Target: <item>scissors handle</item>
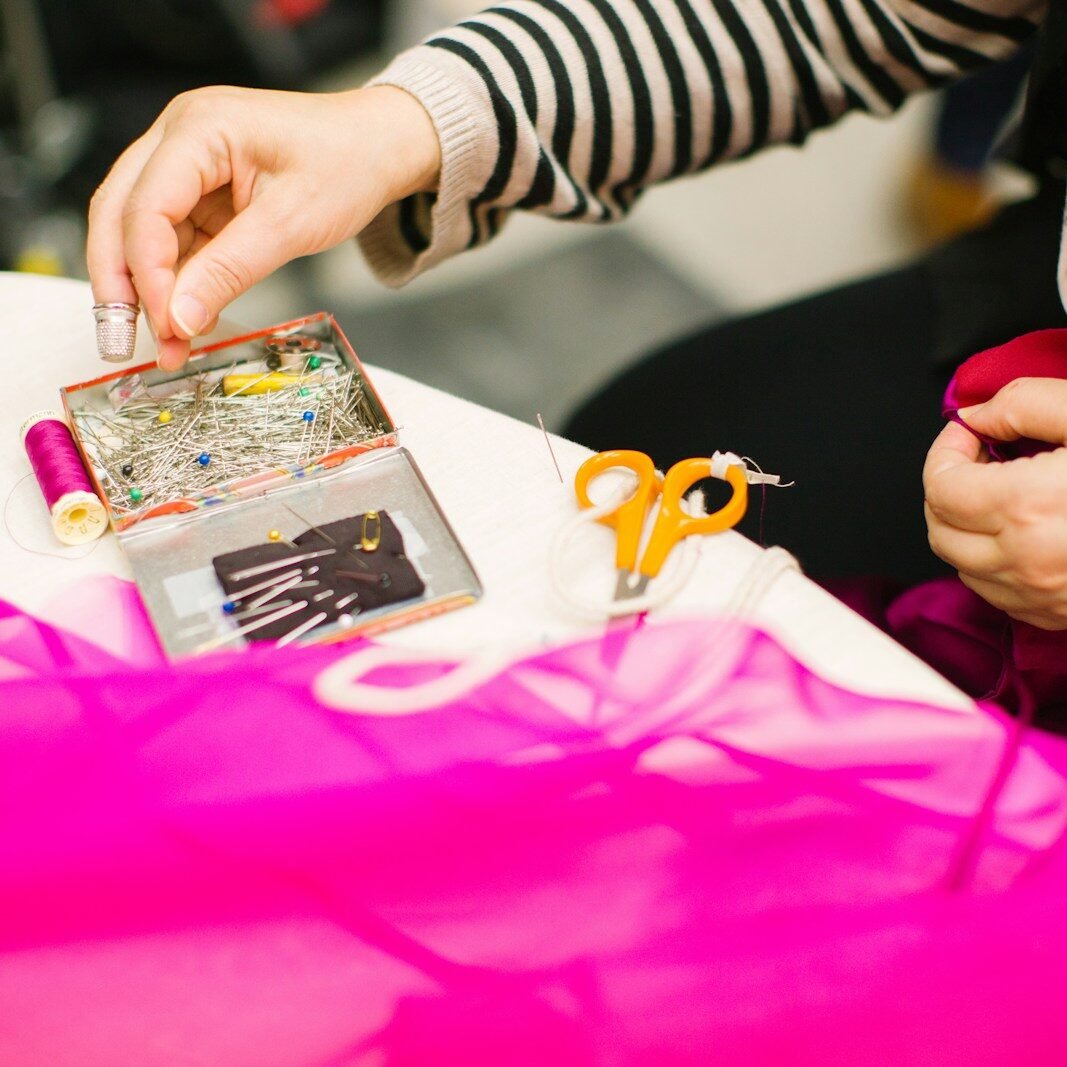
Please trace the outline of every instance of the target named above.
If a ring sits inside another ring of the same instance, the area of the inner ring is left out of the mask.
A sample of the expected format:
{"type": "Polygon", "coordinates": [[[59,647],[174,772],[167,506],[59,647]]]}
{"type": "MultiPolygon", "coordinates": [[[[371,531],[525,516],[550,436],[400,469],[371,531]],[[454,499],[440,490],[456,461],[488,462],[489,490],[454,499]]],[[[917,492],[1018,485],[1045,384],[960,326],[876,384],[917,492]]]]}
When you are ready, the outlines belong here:
{"type": "Polygon", "coordinates": [[[610,513],[597,520],[616,529],[616,569],[630,571],[636,570],[641,536],[648,510],[660,492],[661,480],[652,460],[645,454],[634,450],[608,450],[589,457],[578,470],[575,479],[575,491],[580,507],[589,508],[596,506],[589,497],[589,486],[597,477],[611,469],[624,468],[633,473],[639,480],[635,492],[610,513]]]}
{"type": "Polygon", "coordinates": [[[708,458],[694,458],[681,461],[669,469],[663,483],[660,510],[639,568],[640,573],[650,578],[657,576],[671,550],[680,540],[691,535],[717,533],[735,526],[745,514],[748,501],[748,484],[743,470],[735,465],[727,466],[724,478],[733,489],[731,497],[723,507],[708,515],[694,516],[688,514],[683,507],[683,499],[695,483],[712,475],[712,464],[708,458]]]}

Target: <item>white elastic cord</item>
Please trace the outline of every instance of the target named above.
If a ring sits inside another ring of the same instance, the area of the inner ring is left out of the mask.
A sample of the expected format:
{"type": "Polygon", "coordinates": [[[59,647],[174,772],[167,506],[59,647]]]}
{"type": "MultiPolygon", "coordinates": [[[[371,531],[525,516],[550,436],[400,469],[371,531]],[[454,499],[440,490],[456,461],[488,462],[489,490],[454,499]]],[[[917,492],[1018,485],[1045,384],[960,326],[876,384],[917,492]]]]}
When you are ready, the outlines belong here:
{"type": "Polygon", "coordinates": [[[774,546],[762,551],[738,584],[723,611],[727,617],[742,620],[749,620],[771,588],[783,574],[789,571],[801,572],[799,562],[782,547],[774,546]]]}
{"type": "MultiPolygon", "coordinates": [[[[761,552],[743,575],[713,628],[709,641],[713,643],[723,638],[739,623],[749,623],[759,606],[778,580],[789,571],[801,572],[796,559],[782,548],[773,547],[761,552]]],[[[707,671],[694,674],[691,670],[688,677],[680,680],[675,690],[659,707],[660,715],[671,715],[673,708],[688,708],[708,687],[707,671]]]]}
{"type": "MultiPolygon", "coordinates": [[[[409,715],[430,711],[468,696],[507,669],[517,659],[513,653],[485,651],[468,658],[437,679],[402,687],[377,685],[364,681],[367,675],[378,669],[419,665],[440,666],[442,657],[411,650],[381,646],[370,646],[356,651],[331,665],[314,680],[313,689],[316,698],[324,705],[343,712],[385,716],[409,715]]],[[[771,548],[761,553],[739,582],[725,610],[724,622],[749,619],[777,580],[787,571],[800,569],[797,561],[783,549],[771,548]]]]}
{"type": "MultiPolygon", "coordinates": [[[[322,704],[342,712],[384,716],[396,716],[423,713],[460,700],[477,690],[508,668],[517,659],[513,653],[483,651],[450,668],[447,674],[428,682],[404,686],[379,686],[363,680],[374,670],[419,665],[440,666],[442,657],[412,650],[371,645],[355,651],[324,670],[313,682],[313,693],[322,704]]],[[[747,621],[779,578],[788,571],[799,571],[798,562],[781,548],[771,548],[761,553],[739,582],[724,612],[723,626],[733,621],[747,621]]]]}
{"type": "Polygon", "coordinates": [[[385,716],[407,715],[427,711],[458,700],[476,690],[507,667],[515,659],[513,654],[487,651],[476,654],[449,669],[445,675],[428,682],[404,686],[380,686],[363,681],[373,670],[416,665],[441,665],[443,657],[405,649],[382,646],[372,646],[355,651],[327,668],[313,681],[313,692],[321,703],[340,711],[385,716]]]}
{"type": "MultiPolygon", "coordinates": [[[[620,601],[583,597],[574,591],[574,578],[563,571],[570,543],[578,531],[614,511],[630,494],[621,490],[611,496],[603,505],[581,510],[559,530],[550,547],[549,562],[550,589],[560,603],[583,617],[610,618],[650,611],[674,597],[692,576],[700,557],[699,537],[684,538],[680,552],[671,552],[664,571],[643,595],[620,601]]],[[[692,514],[702,514],[704,510],[704,496],[698,489],[686,498],[687,510],[692,514]]]]}
{"type": "Polygon", "coordinates": [[[727,475],[727,471],[730,466],[739,466],[745,471],[747,482],[749,473],[746,463],[735,453],[715,451],[712,456],[710,462],[710,473],[714,477],[725,481],[727,475]]]}

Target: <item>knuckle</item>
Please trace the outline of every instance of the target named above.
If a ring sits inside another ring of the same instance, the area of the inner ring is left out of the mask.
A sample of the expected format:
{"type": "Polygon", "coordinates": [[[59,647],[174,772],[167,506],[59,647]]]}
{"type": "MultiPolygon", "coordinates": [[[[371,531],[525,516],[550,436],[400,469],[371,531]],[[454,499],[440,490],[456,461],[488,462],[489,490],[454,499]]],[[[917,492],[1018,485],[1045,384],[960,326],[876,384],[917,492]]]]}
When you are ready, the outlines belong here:
{"type": "Polygon", "coordinates": [[[199,105],[212,96],[212,87],[197,87],[182,92],[173,97],[164,110],[175,115],[181,114],[199,105]]]}
{"type": "Polygon", "coordinates": [[[1003,387],[996,399],[998,405],[1001,409],[1001,413],[1003,420],[1012,431],[1019,433],[1025,419],[1025,411],[1032,385],[1033,379],[1021,377],[1013,380],[1003,387]]]}
{"type": "Polygon", "coordinates": [[[1027,528],[1033,526],[1039,515],[1039,509],[1035,495],[1029,486],[1022,484],[1017,479],[1006,485],[1003,490],[1003,510],[1006,518],[1014,525],[1021,528],[1027,528]]]}
{"type": "Polygon", "coordinates": [[[1025,560],[1015,568],[1015,580],[1021,586],[1031,591],[1040,591],[1044,583],[1044,576],[1042,570],[1030,560],[1025,560]]]}
{"type": "Polygon", "coordinates": [[[220,249],[212,257],[206,271],[208,283],[224,303],[244,292],[250,287],[252,279],[250,270],[238,257],[228,251],[220,249]]]}
{"type": "Polygon", "coordinates": [[[1019,393],[1027,391],[1030,387],[1031,379],[1026,377],[1017,377],[1010,381],[1000,389],[995,399],[1002,401],[1010,401],[1018,396],[1019,393]]]}
{"type": "Polygon", "coordinates": [[[146,209],[144,203],[136,190],[134,190],[127,197],[122,207],[121,217],[124,229],[128,232],[132,226],[136,223],[139,217],[143,215],[146,209]]]}
{"type": "Polygon", "coordinates": [[[215,85],[186,90],[175,96],[166,106],[161,117],[165,125],[169,127],[179,123],[194,121],[204,117],[216,114],[224,96],[223,90],[215,85]]]}
{"type": "Polygon", "coordinates": [[[947,555],[947,551],[944,546],[942,537],[936,529],[932,528],[928,530],[928,543],[931,550],[936,557],[946,562],[951,562],[947,555]]]}
{"type": "Polygon", "coordinates": [[[97,186],[90,199],[88,209],[88,216],[91,223],[97,219],[103,210],[109,206],[112,196],[112,187],[107,177],[97,186]]]}
{"type": "Polygon", "coordinates": [[[1028,589],[1043,596],[1067,599],[1067,560],[1062,559],[1062,553],[1052,553],[1046,550],[1044,546],[1030,544],[1021,552],[1015,570],[1017,580],[1028,589]]]}

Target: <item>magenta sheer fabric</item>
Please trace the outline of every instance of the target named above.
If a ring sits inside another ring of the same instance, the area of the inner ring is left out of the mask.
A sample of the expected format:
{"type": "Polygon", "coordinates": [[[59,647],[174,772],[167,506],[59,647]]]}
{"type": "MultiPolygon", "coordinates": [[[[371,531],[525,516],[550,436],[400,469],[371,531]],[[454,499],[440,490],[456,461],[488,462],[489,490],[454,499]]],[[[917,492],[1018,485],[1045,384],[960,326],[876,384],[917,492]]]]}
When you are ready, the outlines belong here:
{"type": "MultiPolygon", "coordinates": [[[[986,708],[970,713],[856,696],[817,678],[766,634],[705,619],[623,628],[518,662],[461,700],[417,715],[387,718],[337,712],[314,701],[311,684],[345,649],[251,650],[171,667],[145,651],[142,610],[131,588],[116,582],[95,591],[109,598],[107,649],[0,604],[0,1062],[7,1064],[445,1065],[808,1064],[1062,1064],[1067,1048],[1064,1024],[1067,743],[986,708]]],[[[405,685],[428,669],[379,670],[378,685],[405,685]]]]}

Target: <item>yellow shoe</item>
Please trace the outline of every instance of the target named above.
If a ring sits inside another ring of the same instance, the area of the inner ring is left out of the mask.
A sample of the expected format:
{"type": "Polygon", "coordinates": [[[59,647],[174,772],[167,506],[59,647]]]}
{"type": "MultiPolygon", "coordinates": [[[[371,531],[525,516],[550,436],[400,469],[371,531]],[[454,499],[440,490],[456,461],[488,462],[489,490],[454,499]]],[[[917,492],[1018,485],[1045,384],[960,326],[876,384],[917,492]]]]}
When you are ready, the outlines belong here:
{"type": "Polygon", "coordinates": [[[905,206],[909,221],[926,243],[937,243],[985,224],[996,214],[1000,207],[998,200],[989,193],[984,175],[956,171],[933,159],[928,159],[919,163],[908,178],[905,194],[905,206]]]}
{"type": "Polygon", "coordinates": [[[25,247],[18,252],[13,265],[13,269],[18,272],[22,272],[55,276],[61,276],[65,273],[63,259],[56,250],[39,245],[25,247]]]}

